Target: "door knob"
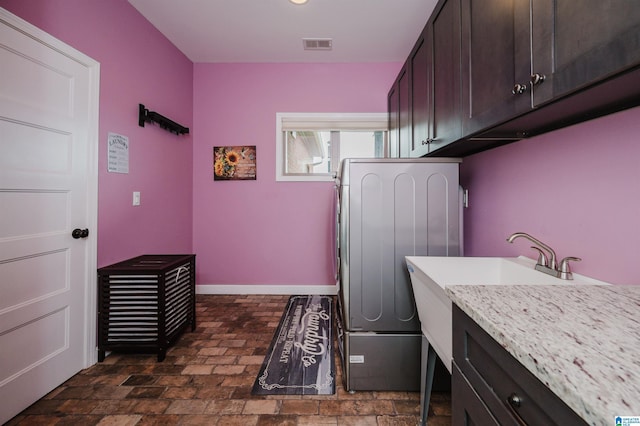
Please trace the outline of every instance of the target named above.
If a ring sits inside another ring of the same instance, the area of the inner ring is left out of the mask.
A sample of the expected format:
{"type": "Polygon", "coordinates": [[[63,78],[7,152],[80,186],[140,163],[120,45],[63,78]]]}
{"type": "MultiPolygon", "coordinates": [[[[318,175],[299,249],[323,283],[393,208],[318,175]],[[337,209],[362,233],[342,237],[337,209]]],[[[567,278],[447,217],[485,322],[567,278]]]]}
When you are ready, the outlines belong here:
{"type": "Polygon", "coordinates": [[[512,90],[512,94],[515,95],[517,95],[525,93],[527,89],[527,86],[523,84],[515,84],[512,90]]]}
{"type": "Polygon", "coordinates": [[[531,75],[531,77],[530,81],[533,86],[540,84],[545,81],[546,77],[544,74],[536,73],[535,73],[531,75]]]}
{"type": "Polygon", "coordinates": [[[72,231],[72,236],[74,239],[87,238],[89,234],[89,230],[87,229],[81,229],[77,228],[72,231]]]}

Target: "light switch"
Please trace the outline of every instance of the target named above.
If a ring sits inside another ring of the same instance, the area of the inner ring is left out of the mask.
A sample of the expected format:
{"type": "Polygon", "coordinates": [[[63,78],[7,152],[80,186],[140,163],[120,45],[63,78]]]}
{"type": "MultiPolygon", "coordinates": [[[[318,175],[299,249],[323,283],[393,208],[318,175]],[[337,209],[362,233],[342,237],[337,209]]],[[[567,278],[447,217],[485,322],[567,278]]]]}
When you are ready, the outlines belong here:
{"type": "Polygon", "coordinates": [[[138,191],[134,191],[133,194],[133,206],[139,206],[141,202],[140,192],[138,191]]]}

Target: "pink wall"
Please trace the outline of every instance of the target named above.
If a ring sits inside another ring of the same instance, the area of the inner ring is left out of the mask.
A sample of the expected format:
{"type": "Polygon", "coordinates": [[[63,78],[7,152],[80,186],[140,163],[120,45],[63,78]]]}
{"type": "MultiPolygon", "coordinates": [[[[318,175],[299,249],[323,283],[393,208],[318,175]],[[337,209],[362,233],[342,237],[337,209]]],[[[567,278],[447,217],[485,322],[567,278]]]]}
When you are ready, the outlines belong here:
{"type": "Polygon", "coordinates": [[[193,106],[192,98],[193,64],[125,0],[0,0],[0,6],[6,9],[100,62],[99,168],[98,267],[144,253],[190,253],[192,249],[192,136],[175,136],[151,124],[142,129],[137,123],[138,104],[141,103],[185,126],[192,128],[193,106]],[[130,142],[130,155],[129,174],[107,173],[106,143],[108,131],[126,135],[130,142]],[[132,207],[132,191],[140,191],[142,202],[140,207],[132,207]]]}
{"type": "MultiPolygon", "coordinates": [[[[332,190],[331,183],[275,182],[275,112],[386,112],[386,93],[401,64],[193,64],[147,22],[126,0],[0,0],[0,5],[101,62],[98,266],[143,253],[196,252],[199,284],[269,284],[332,285],[330,217],[332,190]],[[243,182],[212,182],[212,146],[232,144],[257,145],[258,180],[243,182]],[[124,134],[131,140],[130,174],[106,173],[106,140],[108,131],[124,134]],[[137,124],[137,103],[142,103],[192,129],[192,135],[179,137],[151,125],[141,129],[137,124]],[[132,191],[142,192],[142,206],[131,207],[132,191]]],[[[618,284],[640,284],[635,262],[640,232],[640,201],[640,145],[636,142],[640,129],[640,109],[637,108],[465,158],[462,167],[462,182],[470,191],[471,206],[466,211],[466,255],[534,255],[527,242],[506,243],[505,238],[514,231],[528,232],[556,248],[560,257],[572,255],[584,258],[573,267],[576,272],[618,284]]]]}
{"type": "Polygon", "coordinates": [[[402,64],[196,64],[194,74],[194,223],[194,251],[198,256],[198,284],[255,284],[334,285],[330,249],[333,243],[331,230],[333,183],[275,182],[275,129],[277,112],[386,112],[386,93],[402,64]],[[213,182],[212,147],[226,145],[257,145],[257,181],[213,182]]]}
{"type": "Polygon", "coordinates": [[[526,232],[548,244],[555,249],[559,257],[576,256],[584,259],[573,267],[575,272],[617,284],[640,284],[638,261],[640,233],[640,146],[637,139],[640,132],[640,108],[636,108],[464,158],[461,175],[462,184],[470,191],[470,205],[465,214],[466,256],[500,256],[523,255],[537,257],[527,241],[517,240],[512,244],[505,242],[506,237],[516,231],[526,232]]]}

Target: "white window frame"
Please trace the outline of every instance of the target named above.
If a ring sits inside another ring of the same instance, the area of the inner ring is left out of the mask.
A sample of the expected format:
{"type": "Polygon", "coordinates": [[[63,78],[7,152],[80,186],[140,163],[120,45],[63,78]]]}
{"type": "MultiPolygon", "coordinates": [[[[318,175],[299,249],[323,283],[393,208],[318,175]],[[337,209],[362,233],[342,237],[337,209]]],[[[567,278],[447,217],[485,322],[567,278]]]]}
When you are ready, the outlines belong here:
{"type": "MultiPolygon", "coordinates": [[[[388,131],[388,113],[276,113],[276,181],[303,181],[308,182],[331,181],[335,178],[334,174],[285,174],[285,167],[286,143],[283,130],[338,130],[342,131],[355,130],[388,131]]],[[[390,152],[385,145],[385,156],[390,152]]]]}

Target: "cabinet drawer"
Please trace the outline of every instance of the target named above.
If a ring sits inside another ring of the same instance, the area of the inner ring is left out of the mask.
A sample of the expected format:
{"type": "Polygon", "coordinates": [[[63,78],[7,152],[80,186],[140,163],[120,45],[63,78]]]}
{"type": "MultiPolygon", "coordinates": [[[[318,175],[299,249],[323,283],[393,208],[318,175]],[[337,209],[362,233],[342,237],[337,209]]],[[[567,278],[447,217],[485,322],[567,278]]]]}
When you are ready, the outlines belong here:
{"type": "Polygon", "coordinates": [[[583,420],[539,380],[512,356],[459,308],[454,305],[453,310],[453,358],[462,373],[500,424],[513,424],[519,417],[522,423],[530,425],[586,425],[587,423],[583,420]]]}
{"type": "Polygon", "coordinates": [[[453,414],[452,421],[453,426],[481,425],[488,426],[500,426],[497,421],[460,371],[459,367],[453,361],[452,366],[452,392],[453,396],[452,405],[452,410],[453,414]]]}

